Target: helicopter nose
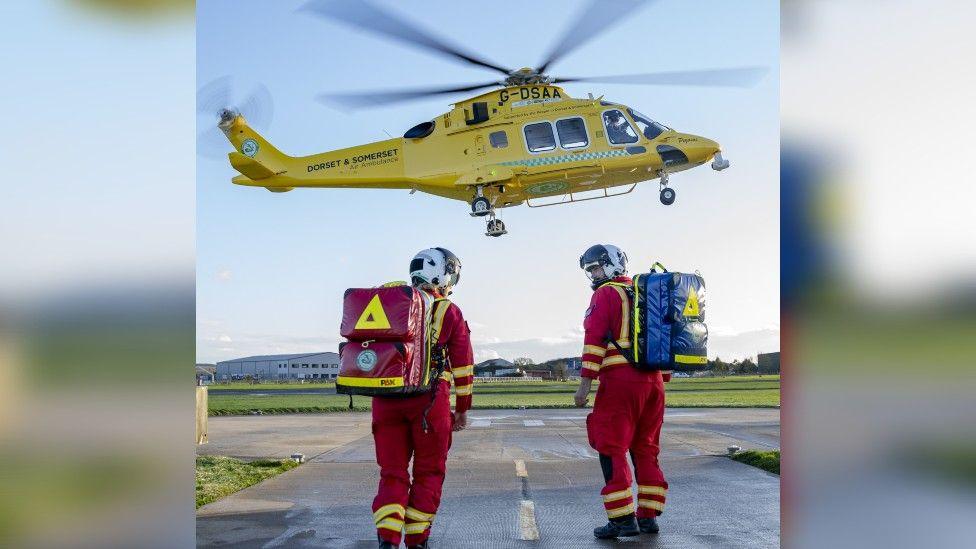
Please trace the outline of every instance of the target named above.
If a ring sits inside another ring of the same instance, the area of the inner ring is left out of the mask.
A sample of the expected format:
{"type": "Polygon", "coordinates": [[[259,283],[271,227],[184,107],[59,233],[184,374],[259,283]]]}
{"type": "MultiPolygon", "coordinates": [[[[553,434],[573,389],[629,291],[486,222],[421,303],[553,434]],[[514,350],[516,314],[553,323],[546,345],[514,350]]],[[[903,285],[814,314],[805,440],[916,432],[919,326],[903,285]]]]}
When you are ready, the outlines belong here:
{"type": "Polygon", "coordinates": [[[676,137],[677,146],[685,153],[690,164],[702,164],[712,159],[715,155],[721,151],[720,145],[716,142],[710,139],[704,137],[687,134],[683,134],[676,137]]]}

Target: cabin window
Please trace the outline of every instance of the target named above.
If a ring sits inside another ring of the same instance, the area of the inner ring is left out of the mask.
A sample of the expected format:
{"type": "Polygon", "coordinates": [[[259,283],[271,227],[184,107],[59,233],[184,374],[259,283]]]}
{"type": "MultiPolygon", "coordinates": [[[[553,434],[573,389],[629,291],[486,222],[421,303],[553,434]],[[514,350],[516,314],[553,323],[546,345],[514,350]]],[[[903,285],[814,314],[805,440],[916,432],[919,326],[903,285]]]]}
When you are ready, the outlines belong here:
{"type": "Polygon", "coordinates": [[[641,132],[648,139],[651,141],[669,129],[667,127],[652,120],[639,112],[629,108],[628,110],[641,132]]]}
{"type": "Polygon", "coordinates": [[[603,112],[603,119],[607,132],[607,136],[611,144],[617,145],[635,143],[640,139],[634,129],[621,111],[617,109],[612,109],[603,112]]]}
{"type": "Polygon", "coordinates": [[[506,131],[496,131],[498,132],[493,132],[489,135],[489,139],[490,143],[493,148],[506,148],[508,145],[508,139],[506,131]]]}
{"type": "Polygon", "coordinates": [[[559,120],[556,123],[556,128],[559,138],[561,147],[567,149],[584,148],[588,146],[588,138],[584,121],[581,117],[576,117],[559,120]]]}
{"type": "Polygon", "coordinates": [[[551,123],[547,122],[541,122],[537,123],[529,124],[524,127],[524,133],[528,150],[533,153],[537,153],[551,151],[556,148],[555,138],[551,123]]]}

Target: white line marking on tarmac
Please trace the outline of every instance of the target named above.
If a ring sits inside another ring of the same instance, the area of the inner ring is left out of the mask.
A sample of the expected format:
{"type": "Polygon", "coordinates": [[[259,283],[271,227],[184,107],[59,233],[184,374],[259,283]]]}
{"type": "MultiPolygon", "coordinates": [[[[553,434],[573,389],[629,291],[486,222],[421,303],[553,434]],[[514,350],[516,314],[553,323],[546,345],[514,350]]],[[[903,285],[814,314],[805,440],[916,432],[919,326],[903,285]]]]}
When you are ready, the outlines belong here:
{"type": "Polygon", "coordinates": [[[518,524],[520,540],[536,540],[540,539],[540,535],[535,516],[534,502],[528,498],[530,497],[528,487],[528,475],[524,460],[515,460],[516,476],[521,479],[522,487],[522,498],[520,501],[518,524]]]}
{"type": "Polygon", "coordinates": [[[536,523],[534,509],[534,502],[525,500],[520,501],[519,522],[520,540],[539,540],[540,536],[537,524],[536,523]]]}
{"type": "Polygon", "coordinates": [[[471,427],[490,427],[492,423],[490,419],[474,419],[471,423],[471,427]]]}
{"type": "Polygon", "coordinates": [[[527,470],[525,465],[524,460],[515,460],[516,474],[519,478],[527,477],[527,470]]]}
{"type": "Polygon", "coordinates": [[[523,423],[525,427],[536,427],[545,426],[544,422],[540,420],[523,420],[523,423]]]}

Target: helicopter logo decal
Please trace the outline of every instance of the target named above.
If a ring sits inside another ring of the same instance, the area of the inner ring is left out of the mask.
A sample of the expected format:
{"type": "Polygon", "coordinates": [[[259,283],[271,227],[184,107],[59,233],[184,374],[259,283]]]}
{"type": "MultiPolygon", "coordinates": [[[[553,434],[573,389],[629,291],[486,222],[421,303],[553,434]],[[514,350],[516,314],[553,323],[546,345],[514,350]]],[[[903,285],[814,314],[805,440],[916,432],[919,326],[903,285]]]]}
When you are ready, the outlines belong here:
{"type": "Polygon", "coordinates": [[[256,140],[249,138],[243,141],[241,145],[241,152],[245,155],[253,158],[257,154],[259,150],[259,146],[256,140]]]}

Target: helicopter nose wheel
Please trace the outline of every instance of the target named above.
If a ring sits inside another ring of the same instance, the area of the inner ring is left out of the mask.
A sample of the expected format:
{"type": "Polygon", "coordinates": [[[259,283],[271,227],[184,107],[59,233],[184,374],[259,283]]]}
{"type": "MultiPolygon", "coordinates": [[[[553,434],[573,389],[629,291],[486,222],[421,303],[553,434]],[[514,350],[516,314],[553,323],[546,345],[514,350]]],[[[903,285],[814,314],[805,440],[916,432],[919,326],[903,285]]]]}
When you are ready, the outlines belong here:
{"type": "Polygon", "coordinates": [[[670,205],[674,203],[676,196],[674,189],[668,187],[664,187],[660,192],[660,201],[665,205],[670,205]]]}
{"type": "Polygon", "coordinates": [[[498,237],[507,233],[504,222],[502,220],[496,219],[494,212],[492,211],[489,219],[487,222],[487,228],[485,236],[498,237]]]}
{"type": "Polygon", "coordinates": [[[487,215],[489,215],[492,211],[492,207],[490,201],[484,197],[476,197],[471,203],[471,216],[481,217],[487,215]]]}
{"type": "Polygon", "coordinates": [[[660,173],[660,200],[662,204],[667,205],[673,204],[676,198],[676,192],[671,188],[667,186],[669,181],[668,173],[662,170],[660,173]]]}

